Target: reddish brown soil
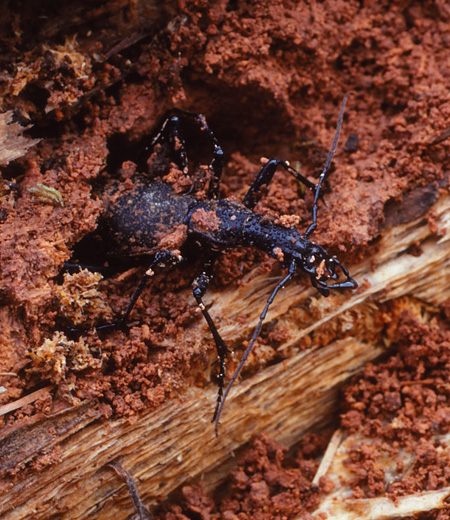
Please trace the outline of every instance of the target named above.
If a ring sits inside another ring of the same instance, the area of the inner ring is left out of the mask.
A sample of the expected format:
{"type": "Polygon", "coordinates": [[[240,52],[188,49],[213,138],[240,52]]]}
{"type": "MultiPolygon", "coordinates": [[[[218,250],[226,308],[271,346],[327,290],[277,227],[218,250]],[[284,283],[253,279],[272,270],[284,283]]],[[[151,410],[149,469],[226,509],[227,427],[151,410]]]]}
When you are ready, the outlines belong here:
{"type": "Polygon", "coordinates": [[[409,310],[400,314],[399,321],[391,324],[389,334],[395,334],[397,351],[384,362],[376,365],[368,364],[363,373],[344,389],[344,407],[347,411],[342,416],[342,425],[350,432],[360,432],[364,435],[377,439],[377,443],[349,455],[349,466],[358,467],[358,480],[351,483],[356,497],[375,496],[384,490],[384,469],[373,462],[379,450],[389,444],[392,458],[403,448],[416,454],[416,460],[405,476],[391,484],[387,491],[392,497],[436,489],[450,484],[449,454],[447,450],[443,450],[436,435],[450,432],[450,388],[448,384],[448,375],[450,367],[450,332],[447,319],[444,325],[435,319],[429,324],[424,318],[419,307],[415,314],[409,310]]]}
{"type": "Polygon", "coordinates": [[[225,520],[253,518],[260,520],[274,518],[307,518],[308,511],[317,507],[320,490],[310,485],[318,466],[316,459],[325,448],[326,435],[318,436],[311,434],[305,437],[295,453],[289,454],[287,448],[266,436],[254,437],[226,486],[222,487],[214,496],[205,493],[201,485],[183,487],[175,505],[169,504],[160,509],[158,516],[167,520],[178,520],[182,518],[190,518],[195,515],[203,520],[220,517],[225,520]]]}
{"type": "MultiPolygon", "coordinates": [[[[158,7],[147,2],[103,2],[37,3],[9,2],[0,18],[1,112],[12,110],[15,121],[32,127],[27,134],[41,141],[23,157],[3,166],[0,193],[0,373],[0,385],[8,390],[0,396],[0,404],[12,401],[52,382],[54,390],[34,403],[1,418],[2,425],[33,419],[91,396],[101,399],[108,414],[131,415],[158,405],[190,384],[202,384],[213,353],[212,341],[206,351],[188,343],[177,347],[186,325],[200,318],[191,301],[178,298],[177,291],[190,285],[196,266],[155,276],[136,308],[131,330],[87,335],[91,358],[87,359],[80,343],[74,351],[84,353],[64,372],[54,366],[44,382],[36,373],[45,340],[56,340],[54,334],[66,324],[58,301],[57,278],[74,245],[95,227],[103,206],[102,193],[112,178],[127,182],[140,167],[138,157],[165,111],[173,106],[204,114],[227,154],[221,195],[241,199],[258,170],[262,156],[286,159],[312,179],[320,173],[333,138],[340,104],[346,92],[353,91],[346,109],[341,140],[313,239],[348,261],[356,261],[372,250],[384,227],[412,219],[427,210],[447,183],[448,155],[450,10],[445,2],[362,2],[338,0],[300,4],[286,0],[261,2],[181,0],[158,7]],[[39,183],[59,191],[63,207],[28,192],[39,183]]],[[[407,385],[404,380],[448,378],[447,331],[406,319],[397,352],[383,365],[372,366],[346,390],[345,426],[390,438],[393,434],[380,418],[385,414],[411,414],[422,418],[400,433],[399,442],[418,442],[427,455],[432,449],[427,440],[431,428],[448,429],[447,386],[407,385]]],[[[269,439],[257,440],[234,477],[227,500],[213,506],[210,499],[197,497],[195,488],[184,489],[186,509],[205,519],[215,510],[227,517],[287,518],[310,507],[315,496],[307,486],[314,465],[302,449],[295,467],[284,468],[284,451],[269,439]],[[243,470],[254,460],[270,469],[243,470]],[[276,500],[280,493],[284,504],[298,501],[287,511],[276,500]],[[269,505],[273,513],[257,513],[269,505]]],[[[311,195],[302,196],[295,182],[280,171],[257,210],[287,223],[287,215],[297,215],[300,232],[309,224],[311,195]]],[[[107,301],[116,314],[123,310],[143,270],[132,269],[99,283],[104,321],[108,319],[107,301]]],[[[264,259],[260,253],[241,248],[219,262],[215,284],[231,283],[264,259]]],[[[162,176],[180,191],[190,188],[177,171],[167,170],[167,161],[155,155],[150,161],[152,174],[162,176]]],[[[194,145],[201,164],[192,178],[199,197],[204,189],[203,144],[194,145]]],[[[431,488],[448,482],[447,470],[435,463],[431,488]]],[[[393,493],[407,492],[423,485],[420,481],[399,484],[393,493]]],[[[373,492],[360,482],[361,494],[373,492]]],[[[169,517],[181,513],[172,508],[169,517]]]]}

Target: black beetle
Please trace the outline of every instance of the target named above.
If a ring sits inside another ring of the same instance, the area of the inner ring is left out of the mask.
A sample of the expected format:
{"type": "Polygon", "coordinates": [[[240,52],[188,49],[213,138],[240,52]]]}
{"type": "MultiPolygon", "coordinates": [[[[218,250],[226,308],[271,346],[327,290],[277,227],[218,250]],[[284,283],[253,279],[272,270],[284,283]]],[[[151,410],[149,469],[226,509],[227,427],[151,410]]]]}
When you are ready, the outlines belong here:
{"type": "Polygon", "coordinates": [[[177,194],[171,186],[159,180],[140,178],[131,191],[114,197],[102,218],[101,228],[103,237],[108,245],[109,254],[128,257],[138,255],[151,255],[151,260],[147,270],[135,291],[119,323],[124,324],[155,267],[179,263],[183,258],[178,247],[165,247],[165,238],[176,229],[181,230],[180,249],[193,242],[200,246],[204,256],[204,263],[201,272],[195,279],[192,286],[194,296],[212,333],[217,349],[220,362],[218,396],[213,419],[217,433],[220,416],[227,396],[248,357],[259,334],[268,309],[278,292],[294,275],[298,269],[305,272],[319,292],[326,297],[331,289],[357,288],[357,284],[344,266],[321,246],[311,241],[309,237],[316,228],[318,201],[322,185],[336,149],[347,94],[342,103],[335,137],[326,162],[317,184],[311,182],[286,162],[278,159],[269,159],[262,167],[241,203],[219,198],[219,188],[223,165],[223,152],[203,115],[171,109],[151,145],[166,142],[171,150],[172,159],[186,175],[188,166],[185,144],[181,130],[181,122],[187,119],[197,124],[211,142],[213,149],[213,157],[210,167],[211,178],[205,199],[198,199],[192,194],[177,194]],[[224,393],[225,363],[227,348],[202,300],[211,280],[214,263],[219,253],[238,245],[254,246],[280,261],[288,271],[286,276],[276,285],[267,301],[248,346],[224,393]],[[304,234],[298,233],[293,227],[289,228],[269,221],[253,211],[260,197],[261,187],[269,185],[278,167],[283,168],[313,192],[312,222],[304,234]],[[346,277],[343,281],[337,281],[340,276],[346,277]]]}

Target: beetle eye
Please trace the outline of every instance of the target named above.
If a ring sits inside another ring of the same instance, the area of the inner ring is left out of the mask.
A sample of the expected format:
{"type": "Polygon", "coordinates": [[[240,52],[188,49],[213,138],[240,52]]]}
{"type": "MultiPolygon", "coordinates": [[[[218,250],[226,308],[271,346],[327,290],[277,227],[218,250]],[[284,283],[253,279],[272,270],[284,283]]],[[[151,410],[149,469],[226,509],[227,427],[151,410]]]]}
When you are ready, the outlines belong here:
{"type": "Polygon", "coordinates": [[[314,255],[311,255],[308,260],[309,260],[309,263],[314,264],[314,263],[316,259],[314,255]]]}

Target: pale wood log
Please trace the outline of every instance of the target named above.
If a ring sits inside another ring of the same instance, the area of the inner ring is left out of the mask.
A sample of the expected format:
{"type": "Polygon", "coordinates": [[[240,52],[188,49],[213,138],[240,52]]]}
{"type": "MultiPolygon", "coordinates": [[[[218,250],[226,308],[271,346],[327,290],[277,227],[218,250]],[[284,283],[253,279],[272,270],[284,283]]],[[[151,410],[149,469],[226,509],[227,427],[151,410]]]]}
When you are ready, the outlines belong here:
{"type": "MultiPolygon", "coordinates": [[[[305,352],[298,352],[287,360],[262,370],[238,384],[231,393],[223,415],[219,439],[215,438],[210,418],[216,391],[214,387],[189,389],[182,397],[138,418],[132,423],[122,420],[96,420],[96,403],[89,403],[70,413],[81,414],[78,423],[72,416],[72,422],[82,426],[66,429],[64,438],[48,444],[41,443],[39,450],[45,450],[60,440],[61,461],[37,474],[30,474],[0,497],[0,512],[4,519],[117,519],[126,518],[133,510],[124,485],[113,471],[104,465],[111,460],[119,461],[137,480],[138,487],[146,504],[160,500],[186,481],[205,475],[206,487],[213,487],[226,475],[233,463],[233,454],[255,433],[266,432],[289,445],[298,441],[306,430],[335,416],[337,391],[346,379],[383,351],[383,342],[366,342],[359,326],[369,312],[375,312],[370,302],[383,302],[405,295],[411,295],[436,305],[450,297],[450,196],[445,196],[433,206],[435,226],[440,231],[435,235],[424,217],[385,232],[376,256],[350,270],[361,286],[354,294],[334,294],[327,299],[318,298],[314,290],[303,283],[289,285],[273,304],[267,321],[285,320],[294,332],[281,349],[292,347],[305,335],[325,329],[333,318],[344,316],[353,336],[320,346],[314,345],[305,352]],[[319,319],[295,322],[289,311],[300,307],[309,299],[320,312],[319,319]],[[408,247],[421,243],[423,253],[418,258],[407,253],[408,247]]],[[[222,316],[221,331],[226,341],[248,338],[274,282],[269,274],[256,276],[244,286],[211,294],[208,300],[213,316],[222,316]]],[[[29,451],[18,451],[8,437],[0,440],[0,473],[3,460],[25,461],[30,459],[29,451]]],[[[185,333],[209,338],[205,325],[198,323],[185,333]]]]}

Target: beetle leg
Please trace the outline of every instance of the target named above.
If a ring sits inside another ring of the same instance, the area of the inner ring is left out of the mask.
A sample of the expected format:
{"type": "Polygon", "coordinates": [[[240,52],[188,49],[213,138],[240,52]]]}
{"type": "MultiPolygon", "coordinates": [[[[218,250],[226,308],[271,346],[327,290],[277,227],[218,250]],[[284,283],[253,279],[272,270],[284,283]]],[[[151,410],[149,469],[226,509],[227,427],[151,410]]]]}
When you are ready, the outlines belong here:
{"type": "Polygon", "coordinates": [[[242,358],[241,358],[240,362],[226,388],[218,408],[215,413],[213,420],[215,423],[215,428],[216,436],[218,436],[218,429],[220,417],[227,397],[234,383],[241,371],[245,362],[250,354],[259,335],[264,321],[270,306],[273,302],[277,294],[289,281],[295,274],[297,267],[294,259],[290,265],[288,270],[288,274],[276,285],[267,301],[265,306],[260,316],[260,318],[242,358]]]}
{"type": "Polygon", "coordinates": [[[209,199],[219,199],[219,191],[223,168],[224,159],[224,153],[214,134],[208,125],[205,116],[201,114],[191,113],[175,109],[173,110],[181,114],[185,117],[188,117],[196,121],[201,131],[205,133],[213,146],[213,158],[209,167],[211,173],[211,177],[207,195],[209,199]]]}
{"type": "Polygon", "coordinates": [[[189,112],[174,108],[168,112],[160,130],[152,142],[152,146],[165,139],[166,133],[169,138],[169,143],[172,149],[179,155],[177,164],[187,175],[187,157],[185,149],[185,143],[182,137],[181,126],[181,119],[189,119],[197,124],[201,131],[204,132],[211,143],[213,148],[213,158],[210,164],[211,177],[208,192],[208,199],[217,199],[219,196],[219,191],[222,174],[224,153],[215,136],[209,127],[205,117],[201,114],[189,112]]]}
{"type": "MultiPolygon", "coordinates": [[[[126,308],[125,311],[116,322],[95,327],[96,331],[122,327],[128,320],[130,314],[148,281],[154,274],[153,269],[157,267],[164,267],[168,264],[175,265],[184,259],[180,256],[175,254],[169,250],[163,250],[158,252],[157,252],[153,260],[141,279],[138,285],[134,291],[126,308]]],[[[87,332],[89,329],[69,328],[69,332],[74,333],[80,333],[87,332]]]]}
{"type": "Polygon", "coordinates": [[[219,191],[223,168],[223,158],[224,154],[222,149],[217,143],[214,136],[212,136],[214,139],[214,146],[213,159],[210,165],[210,170],[212,171],[212,175],[209,186],[208,191],[208,199],[219,199],[219,191]]]}
{"type": "Polygon", "coordinates": [[[249,189],[243,200],[243,205],[252,210],[253,210],[261,196],[261,188],[264,186],[268,186],[272,179],[278,167],[282,167],[312,191],[316,189],[316,185],[305,177],[291,166],[285,161],[278,159],[270,159],[267,163],[263,165],[249,189]]]}
{"type": "MultiPolygon", "coordinates": [[[[153,269],[156,267],[165,267],[167,263],[174,265],[178,263],[182,260],[181,256],[176,255],[171,251],[165,250],[157,252],[151,264],[142,277],[138,285],[134,291],[126,308],[120,319],[114,326],[122,326],[127,322],[130,314],[139,297],[144,289],[148,281],[154,275],[153,269]]],[[[96,327],[100,329],[104,327],[96,327]]]]}
{"type": "Polygon", "coordinates": [[[219,386],[216,406],[212,421],[215,421],[222,401],[225,373],[225,361],[228,351],[226,344],[220,335],[212,318],[205,306],[202,299],[208,288],[212,277],[211,274],[215,259],[215,257],[207,260],[204,265],[202,271],[195,279],[192,285],[193,293],[195,299],[206,321],[213,336],[219,359],[219,367],[218,382],[219,386]]]}
{"type": "Polygon", "coordinates": [[[167,116],[158,132],[151,143],[153,147],[158,143],[167,142],[173,159],[176,164],[185,175],[188,173],[188,162],[185,142],[181,128],[180,120],[177,114],[167,115],[167,116]]]}

